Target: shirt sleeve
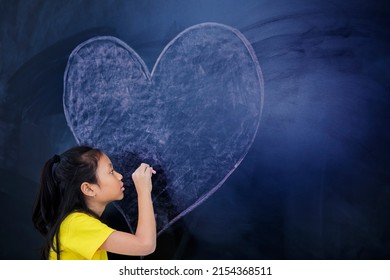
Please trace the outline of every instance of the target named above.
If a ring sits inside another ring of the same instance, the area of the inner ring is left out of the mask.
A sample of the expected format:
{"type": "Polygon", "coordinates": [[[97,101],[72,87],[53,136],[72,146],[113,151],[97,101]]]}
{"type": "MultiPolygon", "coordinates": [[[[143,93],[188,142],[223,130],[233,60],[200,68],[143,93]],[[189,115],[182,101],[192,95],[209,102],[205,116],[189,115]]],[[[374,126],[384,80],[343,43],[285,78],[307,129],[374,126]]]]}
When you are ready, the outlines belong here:
{"type": "Polygon", "coordinates": [[[71,217],[65,221],[63,225],[65,234],[63,242],[63,246],[70,250],[79,254],[86,259],[92,259],[93,256],[109,236],[115,230],[109,227],[97,219],[87,214],[83,213],[73,213],[71,217]]]}

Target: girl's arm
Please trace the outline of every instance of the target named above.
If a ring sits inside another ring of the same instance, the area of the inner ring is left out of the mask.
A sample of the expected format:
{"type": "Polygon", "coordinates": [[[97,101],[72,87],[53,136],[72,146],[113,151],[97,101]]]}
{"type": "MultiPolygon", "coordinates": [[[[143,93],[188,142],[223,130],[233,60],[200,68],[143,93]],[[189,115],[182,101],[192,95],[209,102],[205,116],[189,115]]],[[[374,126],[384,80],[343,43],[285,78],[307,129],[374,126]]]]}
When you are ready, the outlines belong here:
{"type": "Polygon", "coordinates": [[[138,169],[131,175],[136,188],[138,196],[138,209],[139,213],[137,229],[135,234],[131,234],[126,232],[116,231],[111,234],[101,246],[100,248],[109,252],[125,255],[129,255],[142,256],[150,254],[155,251],[156,243],[156,225],[151,194],[152,187],[151,178],[152,174],[156,172],[149,165],[142,163],[138,169]]]}

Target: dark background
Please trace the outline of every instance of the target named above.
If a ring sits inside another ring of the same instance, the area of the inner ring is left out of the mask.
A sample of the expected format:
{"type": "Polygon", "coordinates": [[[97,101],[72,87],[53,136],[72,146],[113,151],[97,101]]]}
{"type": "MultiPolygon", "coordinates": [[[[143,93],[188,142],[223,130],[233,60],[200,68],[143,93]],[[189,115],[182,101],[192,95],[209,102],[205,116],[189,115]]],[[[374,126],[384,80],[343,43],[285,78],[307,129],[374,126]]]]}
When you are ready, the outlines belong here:
{"type": "MultiPolygon", "coordinates": [[[[263,72],[265,91],[263,115],[257,137],[243,162],[215,194],[159,237],[157,251],[147,258],[164,259],[390,259],[390,133],[389,129],[390,113],[390,31],[390,5],[383,1],[292,1],[284,0],[262,1],[219,1],[215,0],[187,1],[8,1],[0,2],[0,259],[37,259],[41,239],[30,221],[32,205],[37,191],[39,174],[44,162],[55,153],[60,153],[76,143],[65,121],[62,104],[63,76],[69,54],[81,42],[98,35],[113,35],[124,41],[140,55],[150,69],[165,45],[179,33],[191,25],[211,21],[229,25],[241,31],[253,46],[263,72]]],[[[126,230],[124,221],[112,205],[104,216],[110,225],[126,230]]]]}

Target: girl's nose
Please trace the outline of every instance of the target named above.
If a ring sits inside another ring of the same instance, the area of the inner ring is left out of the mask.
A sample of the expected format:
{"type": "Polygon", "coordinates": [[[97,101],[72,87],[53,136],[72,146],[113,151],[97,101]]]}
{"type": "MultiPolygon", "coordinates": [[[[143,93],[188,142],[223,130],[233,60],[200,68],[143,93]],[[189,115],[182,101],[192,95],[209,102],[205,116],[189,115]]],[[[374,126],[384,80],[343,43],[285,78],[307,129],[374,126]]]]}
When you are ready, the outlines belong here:
{"type": "Polygon", "coordinates": [[[122,181],[123,177],[119,172],[115,172],[117,173],[117,177],[118,177],[120,181],[121,179],[122,181]]]}

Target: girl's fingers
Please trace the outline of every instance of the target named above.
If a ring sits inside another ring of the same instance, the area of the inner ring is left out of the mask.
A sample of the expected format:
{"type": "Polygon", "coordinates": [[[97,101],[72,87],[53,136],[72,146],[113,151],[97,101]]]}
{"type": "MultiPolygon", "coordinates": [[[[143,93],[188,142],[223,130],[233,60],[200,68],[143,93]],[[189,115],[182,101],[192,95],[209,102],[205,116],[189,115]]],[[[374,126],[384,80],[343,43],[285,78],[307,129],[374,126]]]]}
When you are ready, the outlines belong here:
{"type": "Polygon", "coordinates": [[[149,169],[151,173],[152,174],[156,174],[156,172],[153,168],[152,166],[149,166],[148,170],[149,169]]]}
{"type": "Polygon", "coordinates": [[[156,174],[156,172],[153,168],[153,167],[148,164],[144,163],[141,163],[140,167],[139,167],[145,174],[148,170],[149,171],[153,174],[156,174]]]}

